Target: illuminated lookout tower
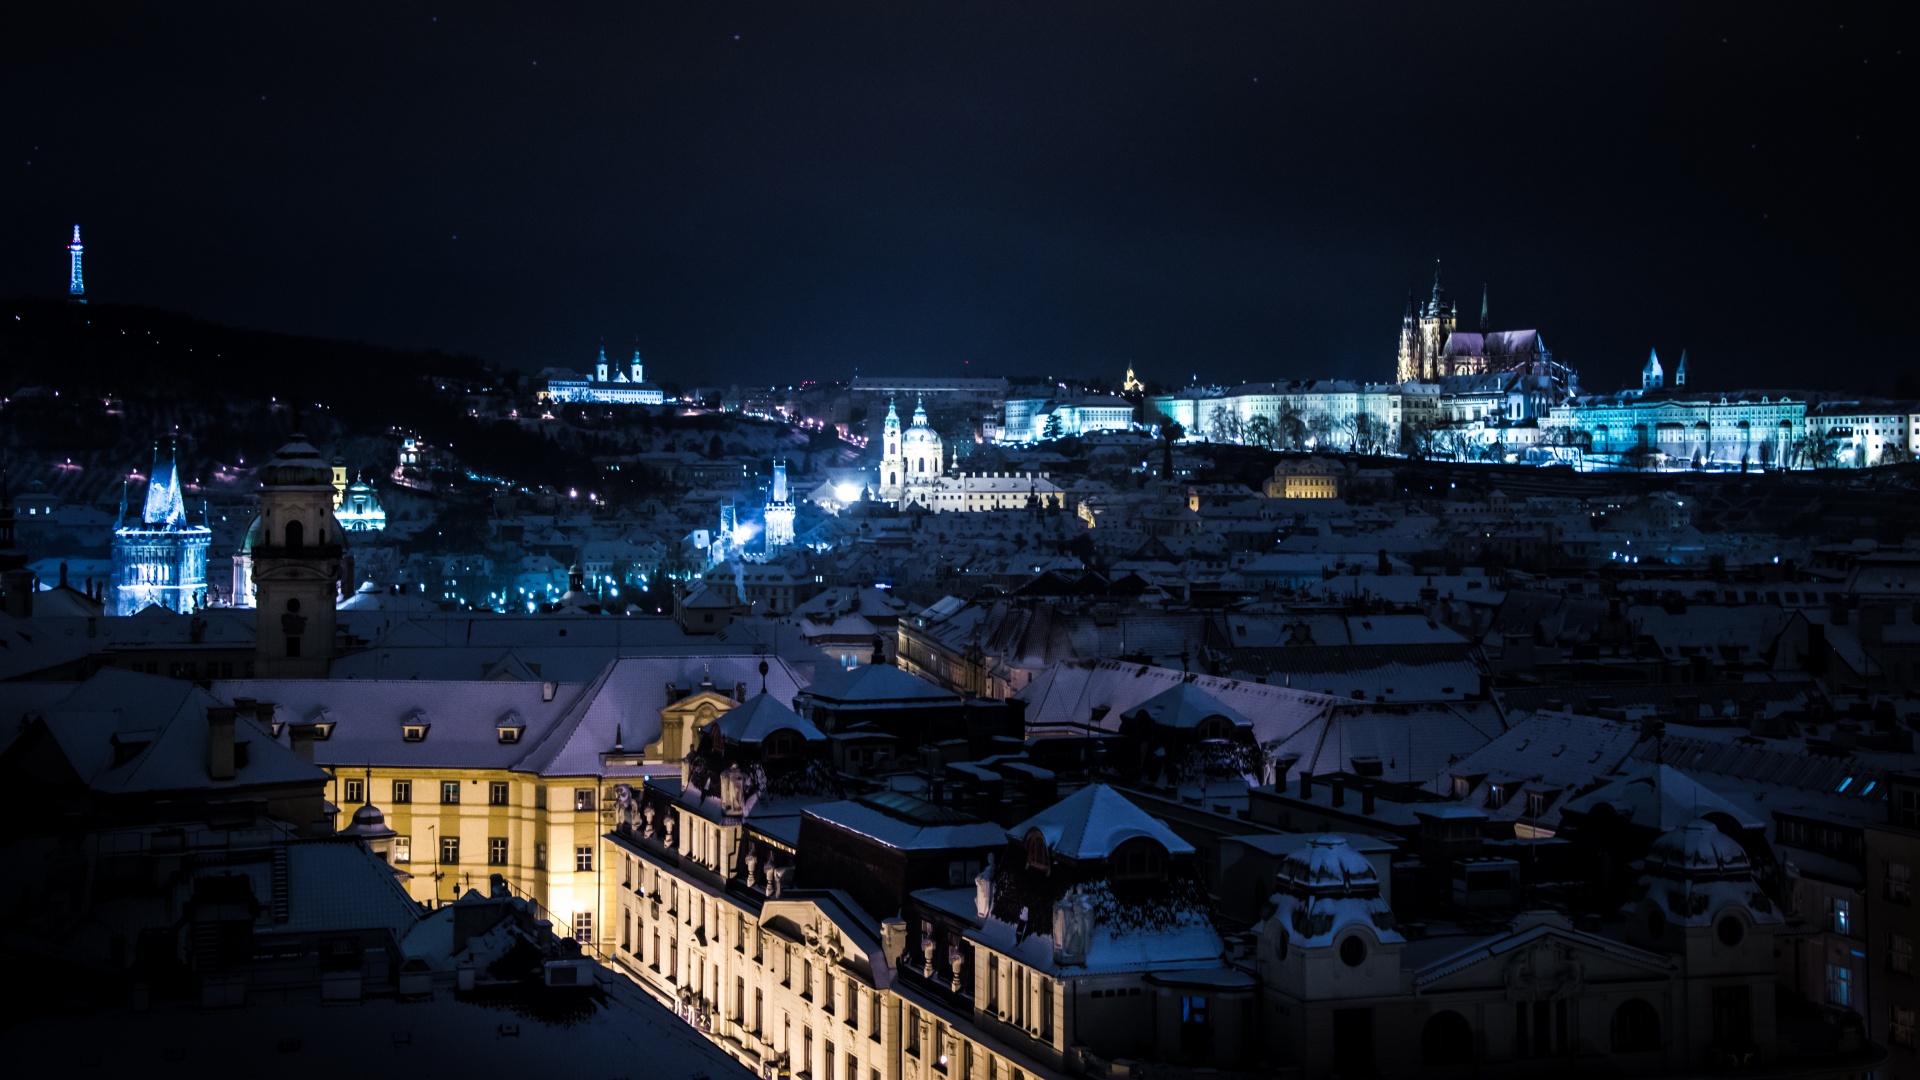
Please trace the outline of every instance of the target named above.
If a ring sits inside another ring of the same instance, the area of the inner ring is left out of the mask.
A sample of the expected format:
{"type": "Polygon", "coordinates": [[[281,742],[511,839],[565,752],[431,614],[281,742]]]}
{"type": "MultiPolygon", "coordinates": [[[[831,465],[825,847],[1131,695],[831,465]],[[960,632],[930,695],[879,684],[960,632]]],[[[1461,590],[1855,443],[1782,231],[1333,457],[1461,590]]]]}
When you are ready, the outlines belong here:
{"type": "Polygon", "coordinates": [[[776,461],[773,466],[773,478],[764,514],[766,532],[765,541],[768,554],[775,553],[778,549],[793,543],[795,510],[789,491],[785,461],[776,461]]]}
{"type": "Polygon", "coordinates": [[[74,225],[72,240],[68,246],[70,257],[70,280],[69,291],[71,302],[86,304],[83,272],[83,246],[79,224],[74,225]]]}

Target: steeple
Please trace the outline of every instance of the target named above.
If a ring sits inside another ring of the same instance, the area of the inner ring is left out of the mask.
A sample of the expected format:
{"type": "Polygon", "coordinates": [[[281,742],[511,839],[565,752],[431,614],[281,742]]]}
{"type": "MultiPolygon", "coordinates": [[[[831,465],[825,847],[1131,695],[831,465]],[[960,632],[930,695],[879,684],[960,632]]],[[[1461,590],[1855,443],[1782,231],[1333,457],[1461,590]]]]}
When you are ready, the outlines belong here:
{"type": "Polygon", "coordinates": [[[637,384],[644,381],[644,371],[640,353],[636,345],[631,363],[631,381],[637,384]]]}
{"type": "Polygon", "coordinates": [[[1650,350],[1649,360],[1643,368],[1642,377],[1642,390],[1660,389],[1664,384],[1664,371],[1657,355],[1657,350],[1650,350]]]}
{"type": "Polygon", "coordinates": [[[1673,386],[1677,389],[1683,388],[1687,385],[1688,371],[1688,358],[1687,351],[1683,348],[1681,357],[1674,371],[1673,386]]]}
{"type": "Polygon", "coordinates": [[[609,382],[609,364],[603,343],[600,348],[595,370],[594,381],[602,383],[609,382]]]}
{"type": "Polygon", "coordinates": [[[71,243],[67,246],[70,254],[70,272],[69,297],[72,302],[86,303],[83,273],[83,247],[79,225],[75,223],[71,243]]]}
{"type": "Polygon", "coordinates": [[[915,409],[912,421],[912,427],[928,427],[928,419],[922,397],[917,396],[915,409]]]}
{"type": "Polygon", "coordinates": [[[162,461],[158,443],[155,444],[154,459],[141,518],[148,526],[175,527],[186,525],[186,517],[177,468],[177,448],[170,440],[166,461],[162,461]]]}
{"type": "Polygon", "coordinates": [[[1480,330],[1483,335],[1490,334],[1489,292],[1487,285],[1483,282],[1483,296],[1480,317],[1480,330]]]}

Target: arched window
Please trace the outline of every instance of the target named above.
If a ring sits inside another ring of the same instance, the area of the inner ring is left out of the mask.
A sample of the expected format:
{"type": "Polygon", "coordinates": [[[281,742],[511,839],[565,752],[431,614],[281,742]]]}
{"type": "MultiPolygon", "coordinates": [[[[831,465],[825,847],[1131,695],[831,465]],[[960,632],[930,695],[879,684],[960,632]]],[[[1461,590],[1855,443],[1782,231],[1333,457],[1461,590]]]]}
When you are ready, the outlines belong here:
{"type": "Polygon", "coordinates": [[[789,759],[799,756],[801,736],[790,728],[781,728],[768,734],[762,741],[763,756],[769,760],[780,760],[789,759]]]}
{"type": "Polygon", "coordinates": [[[1612,1051],[1616,1053],[1628,1053],[1658,1050],[1661,1045],[1661,1021],[1653,1007],[1642,999],[1634,998],[1621,1003],[1614,1012],[1611,1024],[1612,1051]]]}
{"type": "Polygon", "coordinates": [[[1421,1037],[1421,1060],[1423,1065],[1436,1066],[1470,1064],[1474,1057],[1474,1034],[1468,1022],[1460,1013],[1450,1010],[1437,1013],[1430,1017],[1424,1026],[1421,1037]]]}
{"type": "Polygon", "coordinates": [[[1036,828],[1029,831],[1025,839],[1028,864],[1029,868],[1045,872],[1050,868],[1050,853],[1046,839],[1042,832],[1036,828]]]}
{"type": "Polygon", "coordinates": [[[1204,719],[1196,726],[1197,737],[1203,741],[1226,741],[1232,738],[1234,727],[1233,723],[1222,716],[1212,716],[1204,719]]]}
{"type": "Polygon", "coordinates": [[[299,520],[289,521],[285,528],[286,547],[290,549],[300,549],[303,545],[303,525],[299,520]]]}
{"type": "Polygon", "coordinates": [[[1110,876],[1116,881],[1145,880],[1157,879],[1164,874],[1166,850],[1158,843],[1145,837],[1136,837],[1121,843],[1110,856],[1110,876]]]}

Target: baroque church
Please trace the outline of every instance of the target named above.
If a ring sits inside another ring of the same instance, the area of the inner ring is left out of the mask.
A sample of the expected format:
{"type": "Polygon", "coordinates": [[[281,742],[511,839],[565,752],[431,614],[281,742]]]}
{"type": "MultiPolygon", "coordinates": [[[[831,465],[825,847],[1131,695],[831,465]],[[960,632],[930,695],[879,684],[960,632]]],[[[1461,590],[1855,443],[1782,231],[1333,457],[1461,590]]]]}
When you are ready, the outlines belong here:
{"type": "Polygon", "coordinates": [[[878,480],[879,499],[904,507],[918,505],[934,512],[973,512],[1064,505],[1064,492],[1044,473],[959,472],[943,470],[944,440],[930,424],[923,401],[917,402],[911,423],[903,433],[895,404],[890,401],[884,425],[882,457],[878,480]]]}

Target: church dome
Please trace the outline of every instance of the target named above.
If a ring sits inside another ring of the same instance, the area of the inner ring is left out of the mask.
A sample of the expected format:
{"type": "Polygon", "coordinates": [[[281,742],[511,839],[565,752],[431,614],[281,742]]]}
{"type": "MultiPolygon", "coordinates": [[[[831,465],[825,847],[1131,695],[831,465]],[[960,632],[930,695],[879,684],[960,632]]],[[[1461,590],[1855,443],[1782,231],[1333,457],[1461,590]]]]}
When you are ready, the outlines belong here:
{"type": "Polygon", "coordinates": [[[929,426],[928,418],[923,402],[918,402],[914,411],[911,425],[902,437],[903,447],[939,447],[941,440],[937,432],[929,426]]]}
{"type": "Polygon", "coordinates": [[[241,554],[250,554],[259,539],[263,527],[260,515],[256,514],[252,519],[243,536],[239,549],[241,554]]]}
{"type": "Polygon", "coordinates": [[[1697,818],[1664,834],[1653,844],[1645,859],[1649,870],[1665,871],[1669,876],[1702,879],[1736,878],[1751,875],[1751,865],[1745,849],[1734,839],[1703,818],[1697,818]]]}
{"type": "Polygon", "coordinates": [[[261,483],[268,487],[332,487],[332,470],[330,464],[315,447],[305,441],[303,436],[295,435],[290,442],[282,446],[261,470],[261,483]]]}

